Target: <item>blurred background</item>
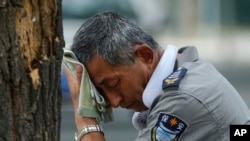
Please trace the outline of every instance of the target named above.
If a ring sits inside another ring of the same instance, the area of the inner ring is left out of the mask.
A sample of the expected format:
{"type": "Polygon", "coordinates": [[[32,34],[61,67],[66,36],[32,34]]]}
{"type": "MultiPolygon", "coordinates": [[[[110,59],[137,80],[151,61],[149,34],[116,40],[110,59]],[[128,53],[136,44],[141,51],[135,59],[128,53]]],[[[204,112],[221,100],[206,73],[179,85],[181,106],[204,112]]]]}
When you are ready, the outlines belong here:
{"type": "MultiPolygon", "coordinates": [[[[201,58],[214,64],[218,69],[236,88],[240,93],[250,108],[250,96],[249,92],[250,88],[250,21],[250,0],[161,0],[63,0],[63,16],[64,36],[66,44],[70,44],[76,31],[81,25],[85,19],[99,12],[106,11],[117,11],[136,21],[140,26],[155,38],[163,48],[170,44],[180,47],[188,45],[195,45],[198,49],[201,58]]],[[[103,124],[107,141],[123,141],[134,140],[137,134],[131,123],[132,111],[124,110],[119,108],[114,110],[115,121],[111,123],[103,124]]],[[[61,135],[61,140],[64,141],[74,140],[75,124],[72,104],[68,90],[67,82],[63,71],[62,74],[62,87],[63,95],[62,112],[61,135]]]]}

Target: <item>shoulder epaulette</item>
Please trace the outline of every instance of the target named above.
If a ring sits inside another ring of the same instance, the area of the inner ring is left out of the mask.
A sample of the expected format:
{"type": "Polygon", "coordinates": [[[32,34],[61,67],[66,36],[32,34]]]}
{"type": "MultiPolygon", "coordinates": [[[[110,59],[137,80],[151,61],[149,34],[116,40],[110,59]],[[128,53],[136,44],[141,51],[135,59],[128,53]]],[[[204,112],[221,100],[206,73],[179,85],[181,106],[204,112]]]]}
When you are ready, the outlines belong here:
{"type": "Polygon", "coordinates": [[[163,90],[170,88],[178,88],[181,80],[185,75],[187,71],[187,69],[185,68],[179,68],[178,70],[172,73],[166,78],[163,80],[162,87],[163,90]]]}

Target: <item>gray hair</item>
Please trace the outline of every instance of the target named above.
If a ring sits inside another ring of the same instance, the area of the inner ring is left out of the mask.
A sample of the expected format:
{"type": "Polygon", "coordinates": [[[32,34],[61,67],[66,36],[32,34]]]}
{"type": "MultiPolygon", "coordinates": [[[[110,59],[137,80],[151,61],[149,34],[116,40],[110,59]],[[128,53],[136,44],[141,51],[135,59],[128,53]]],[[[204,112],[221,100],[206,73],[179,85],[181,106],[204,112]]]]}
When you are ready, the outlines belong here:
{"type": "Polygon", "coordinates": [[[127,18],[117,13],[111,12],[103,12],[105,13],[100,13],[86,20],[78,30],[75,35],[73,41],[72,50],[81,63],[86,64],[92,56],[96,53],[100,55],[110,63],[110,64],[115,65],[120,63],[123,64],[134,64],[134,46],[138,44],[146,44],[152,48],[153,50],[157,50],[159,47],[158,43],[149,35],[145,32],[137,25],[133,22],[127,18]]]}

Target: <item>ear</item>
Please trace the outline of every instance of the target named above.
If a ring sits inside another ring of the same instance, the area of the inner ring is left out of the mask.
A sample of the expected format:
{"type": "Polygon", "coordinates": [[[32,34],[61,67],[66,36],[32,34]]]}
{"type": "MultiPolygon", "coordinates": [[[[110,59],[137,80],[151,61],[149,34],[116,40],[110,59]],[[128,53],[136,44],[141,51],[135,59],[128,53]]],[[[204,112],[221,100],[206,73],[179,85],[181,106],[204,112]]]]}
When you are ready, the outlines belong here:
{"type": "Polygon", "coordinates": [[[154,52],[148,45],[144,44],[139,44],[141,45],[135,45],[135,56],[137,59],[141,59],[141,61],[147,64],[149,64],[153,63],[154,56],[154,52]]]}

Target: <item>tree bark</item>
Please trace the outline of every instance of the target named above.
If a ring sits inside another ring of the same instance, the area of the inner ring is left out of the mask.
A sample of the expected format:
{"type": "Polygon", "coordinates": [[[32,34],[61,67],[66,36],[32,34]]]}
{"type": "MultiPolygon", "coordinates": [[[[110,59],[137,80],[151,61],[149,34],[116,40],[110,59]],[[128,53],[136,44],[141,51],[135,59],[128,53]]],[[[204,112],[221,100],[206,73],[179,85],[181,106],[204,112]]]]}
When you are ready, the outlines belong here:
{"type": "Polygon", "coordinates": [[[64,42],[62,28],[61,0],[0,0],[0,141],[56,141],[60,140],[61,101],[60,75],[61,69],[61,64],[64,42]]]}

